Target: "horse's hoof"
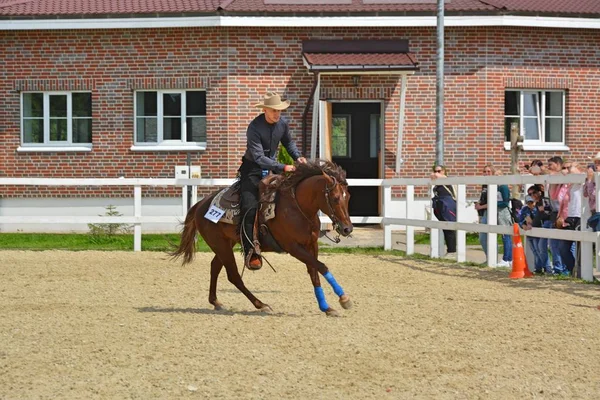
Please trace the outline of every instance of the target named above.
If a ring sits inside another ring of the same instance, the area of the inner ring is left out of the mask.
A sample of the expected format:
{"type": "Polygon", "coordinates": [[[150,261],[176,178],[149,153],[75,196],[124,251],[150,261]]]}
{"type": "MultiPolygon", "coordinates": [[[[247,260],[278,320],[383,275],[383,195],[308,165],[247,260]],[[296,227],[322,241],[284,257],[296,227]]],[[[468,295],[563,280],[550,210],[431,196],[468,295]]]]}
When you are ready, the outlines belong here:
{"type": "Polygon", "coordinates": [[[340,302],[341,307],[345,309],[349,309],[352,308],[353,304],[352,300],[351,300],[348,298],[344,300],[345,299],[340,298],[339,302],[340,302]]]}
{"type": "Polygon", "coordinates": [[[265,304],[260,308],[259,307],[259,311],[269,314],[273,312],[273,310],[269,305],[265,304]]]}
{"type": "Polygon", "coordinates": [[[330,309],[325,312],[328,317],[340,317],[340,315],[337,311],[333,309],[330,309]]]}
{"type": "Polygon", "coordinates": [[[214,311],[226,311],[225,307],[221,304],[218,304],[214,305],[214,311]]]}

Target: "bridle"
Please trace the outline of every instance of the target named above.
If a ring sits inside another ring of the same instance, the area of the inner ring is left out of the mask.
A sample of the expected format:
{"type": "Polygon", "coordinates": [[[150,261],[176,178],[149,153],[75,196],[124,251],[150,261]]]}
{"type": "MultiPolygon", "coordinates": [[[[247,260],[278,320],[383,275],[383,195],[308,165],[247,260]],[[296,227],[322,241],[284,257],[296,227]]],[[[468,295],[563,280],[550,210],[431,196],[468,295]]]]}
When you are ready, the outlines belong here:
{"type": "MultiPolygon", "coordinates": [[[[335,215],[331,201],[330,194],[337,186],[341,184],[336,178],[330,175],[324,173],[323,175],[332,179],[333,181],[331,186],[325,185],[324,193],[329,212],[328,217],[332,220],[332,224],[337,234],[337,236],[333,239],[326,234],[325,235],[328,239],[335,243],[339,243],[341,241],[340,236],[341,225],[338,219],[335,215]]],[[[307,220],[312,224],[312,221],[305,215],[300,206],[297,199],[295,192],[295,188],[291,188],[291,193],[297,207],[300,212],[304,217],[307,220]]]]}

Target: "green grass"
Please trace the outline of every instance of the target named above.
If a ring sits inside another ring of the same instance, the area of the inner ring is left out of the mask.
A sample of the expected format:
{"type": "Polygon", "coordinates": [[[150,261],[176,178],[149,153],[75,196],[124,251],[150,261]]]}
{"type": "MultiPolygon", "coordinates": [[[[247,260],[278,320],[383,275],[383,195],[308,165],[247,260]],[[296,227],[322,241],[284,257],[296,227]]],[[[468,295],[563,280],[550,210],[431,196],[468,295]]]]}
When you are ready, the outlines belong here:
{"type": "MultiPolygon", "coordinates": [[[[68,250],[72,251],[99,250],[113,251],[117,250],[128,251],[133,251],[134,236],[131,234],[98,237],[87,234],[56,234],[34,233],[0,233],[0,249],[35,250],[68,250]]],[[[142,250],[147,251],[169,251],[173,248],[171,243],[178,244],[180,239],[180,234],[142,234],[142,250]]],[[[197,245],[198,251],[208,251],[210,250],[204,241],[199,239],[197,245]]]]}

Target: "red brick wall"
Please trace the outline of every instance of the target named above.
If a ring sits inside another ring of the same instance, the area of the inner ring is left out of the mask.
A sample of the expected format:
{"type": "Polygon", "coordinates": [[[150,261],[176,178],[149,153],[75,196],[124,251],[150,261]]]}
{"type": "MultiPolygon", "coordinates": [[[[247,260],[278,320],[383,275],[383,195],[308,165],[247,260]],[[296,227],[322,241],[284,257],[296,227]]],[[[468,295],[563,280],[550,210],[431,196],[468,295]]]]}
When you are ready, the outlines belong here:
{"type": "MultiPolygon", "coordinates": [[[[301,142],[302,116],[313,80],[301,63],[301,40],[320,38],[350,39],[408,38],[422,69],[408,80],[403,157],[405,161],[399,176],[421,177],[426,175],[435,159],[435,28],[337,29],[313,28],[188,28],[180,29],[134,30],[0,31],[0,92],[3,101],[0,110],[0,176],[11,177],[152,177],[173,177],[174,165],[186,165],[185,152],[133,152],[133,90],[137,88],[160,89],[177,87],[207,88],[208,117],[208,150],[192,155],[192,164],[201,166],[203,177],[234,177],[244,150],[246,125],[259,111],[252,106],[267,89],[283,92],[293,103],[286,115],[299,146],[301,142]],[[93,151],[86,153],[16,153],[20,140],[19,91],[29,88],[50,89],[88,88],[93,91],[93,151]]],[[[567,159],[584,162],[586,157],[600,150],[598,121],[600,113],[600,56],[597,50],[600,33],[593,30],[522,28],[446,28],[445,125],[445,161],[454,176],[479,173],[484,164],[491,163],[508,172],[510,156],[503,148],[503,111],[504,91],[506,87],[558,88],[567,89],[567,143],[571,151],[557,153],[567,159]]],[[[399,101],[399,77],[380,76],[362,77],[358,88],[354,87],[350,76],[329,76],[322,79],[321,96],[329,98],[365,98],[385,100],[385,177],[394,177],[399,101]]],[[[101,188],[56,191],[48,189],[2,187],[0,193],[3,197],[60,195],[96,196],[107,192],[101,188]]],[[[521,159],[547,158],[554,154],[546,152],[526,152],[521,159]]],[[[157,190],[145,193],[158,196],[179,195],[179,190],[157,190]]],[[[128,189],[116,195],[131,196],[128,189]]],[[[311,113],[308,120],[308,133],[311,129],[311,113]]]]}

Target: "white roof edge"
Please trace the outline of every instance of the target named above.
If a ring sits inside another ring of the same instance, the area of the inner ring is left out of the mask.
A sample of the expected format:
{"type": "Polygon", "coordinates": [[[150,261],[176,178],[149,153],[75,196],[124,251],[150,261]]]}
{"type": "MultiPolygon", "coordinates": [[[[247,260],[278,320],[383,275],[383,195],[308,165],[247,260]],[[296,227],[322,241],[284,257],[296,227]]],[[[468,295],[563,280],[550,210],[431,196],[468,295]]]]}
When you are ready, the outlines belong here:
{"type": "Polygon", "coordinates": [[[179,17],[157,18],[108,18],[86,19],[52,19],[0,20],[0,30],[40,30],[97,29],[131,29],[154,28],[198,27],[216,27],[221,25],[219,16],[208,16],[204,17],[179,17]]]}
{"type": "MultiPolygon", "coordinates": [[[[196,17],[120,18],[92,19],[50,19],[0,20],[0,30],[53,30],[76,29],[131,29],[154,28],[210,27],[368,27],[436,27],[437,20],[435,16],[373,16],[351,17],[287,17],[241,16],[198,16],[196,17]]],[[[600,29],[600,18],[545,17],[525,16],[445,16],[443,25],[450,27],[503,26],[560,28],[587,29],[600,29]]]]}

